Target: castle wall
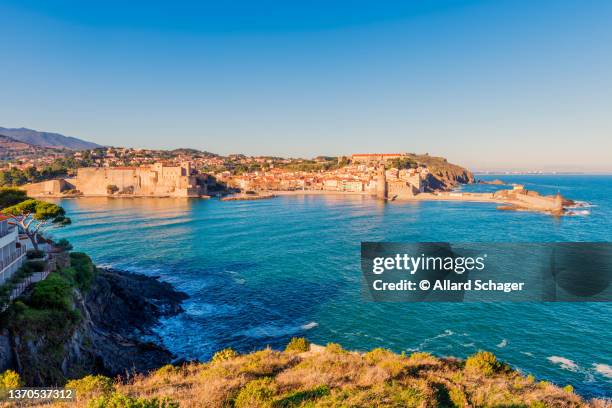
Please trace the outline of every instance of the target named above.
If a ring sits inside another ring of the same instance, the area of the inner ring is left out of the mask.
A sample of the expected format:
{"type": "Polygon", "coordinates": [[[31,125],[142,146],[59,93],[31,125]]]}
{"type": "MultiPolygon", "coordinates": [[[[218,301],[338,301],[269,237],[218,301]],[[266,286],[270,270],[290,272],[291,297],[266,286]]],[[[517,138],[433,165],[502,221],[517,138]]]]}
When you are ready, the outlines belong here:
{"type": "Polygon", "coordinates": [[[65,180],[61,179],[55,180],[50,180],[37,183],[26,184],[20,188],[26,191],[27,195],[31,197],[37,197],[49,195],[58,195],[62,192],[70,189],[75,187],[69,183],[65,180]]]}
{"type": "Polygon", "coordinates": [[[190,176],[190,168],[185,166],[167,167],[158,164],[148,167],[95,168],[78,168],[75,184],[76,188],[84,195],[108,195],[109,188],[116,190],[116,194],[123,194],[145,196],[176,196],[185,197],[198,196],[206,193],[206,186],[198,184],[198,176],[190,176]]]}

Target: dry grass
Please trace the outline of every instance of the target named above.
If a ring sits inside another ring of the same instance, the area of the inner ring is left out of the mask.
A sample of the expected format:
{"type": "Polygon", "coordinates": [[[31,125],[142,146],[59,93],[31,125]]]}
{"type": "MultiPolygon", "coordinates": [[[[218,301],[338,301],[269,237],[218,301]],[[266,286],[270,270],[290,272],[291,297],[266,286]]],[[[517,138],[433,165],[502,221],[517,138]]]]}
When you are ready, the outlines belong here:
{"type": "Polygon", "coordinates": [[[187,407],[283,408],[294,407],[493,407],[610,407],[609,403],[602,401],[585,402],[568,388],[564,389],[546,382],[537,382],[530,376],[523,376],[499,362],[490,354],[479,353],[464,362],[456,359],[441,359],[426,353],[416,353],[409,356],[401,355],[382,349],[376,349],[364,354],[345,351],[337,344],[331,344],[326,347],[314,346],[305,352],[279,352],[268,349],[245,355],[236,355],[225,352],[228,358],[220,358],[208,363],[192,363],[180,367],[166,366],[148,375],[142,375],[123,382],[116,381],[110,391],[103,380],[90,378],[79,386],[86,391],[72,407],[110,406],[118,400],[117,408],[174,406],[187,407]],[[114,393],[115,401],[103,398],[114,393]]]}

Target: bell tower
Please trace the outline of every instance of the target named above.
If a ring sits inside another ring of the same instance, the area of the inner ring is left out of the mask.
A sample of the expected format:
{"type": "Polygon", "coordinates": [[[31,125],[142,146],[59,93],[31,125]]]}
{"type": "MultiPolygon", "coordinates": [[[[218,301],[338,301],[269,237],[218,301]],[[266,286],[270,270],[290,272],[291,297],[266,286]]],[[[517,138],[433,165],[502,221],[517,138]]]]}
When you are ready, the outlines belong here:
{"type": "Polygon", "coordinates": [[[380,163],[377,170],[376,193],[377,199],[387,200],[387,185],[386,180],[385,167],[383,163],[380,163]]]}

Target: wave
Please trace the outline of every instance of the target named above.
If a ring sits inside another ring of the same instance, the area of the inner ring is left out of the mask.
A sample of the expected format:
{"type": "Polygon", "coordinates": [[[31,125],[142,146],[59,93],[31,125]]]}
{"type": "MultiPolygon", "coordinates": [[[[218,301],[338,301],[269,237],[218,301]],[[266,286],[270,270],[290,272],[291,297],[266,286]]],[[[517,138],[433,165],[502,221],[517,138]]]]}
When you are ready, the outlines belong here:
{"type": "Polygon", "coordinates": [[[420,351],[424,349],[427,344],[438,339],[454,335],[455,334],[452,330],[448,329],[441,333],[434,336],[430,338],[427,338],[420,343],[416,348],[407,348],[407,351],[413,352],[416,351],[420,351]]]}
{"type": "Polygon", "coordinates": [[[593,366],[595,371],[604,376],[610,378],[612,378],[612,366],[605,364],[598,363],[594,363],[593,366]]]}
{"type": "Polygon", "coordinates": [[[551,363],[559,365],[562,369],[568,370],[573,372],[577,372],[579,370],[579,366],[573,361],[569,359],[563,357],[557,356],[550,356],[546,358],[551,362],[551,363]]]}
{"type": "Polygon", "coordinates": [[[501,348],[503,348],[507,346],[508,342],[506,339],[502,339],[502,340],[498,345],[497,343],[496,347],[501,348]]]}
{"type": "Polygon", "coordinates": [[[586,201],[574,201],[574,205],[566,207],[567,208],[588,208],[597,207],[597,205],[590,203],[586,201]]]}
{"type": "Polygon", "coordinates": [[[587,216],[591,214],[592,213],[588,210],[570,210],[566,212],[566,215],[571,216],[587,216]]]}
{"type": "Polygon", "coordinates": [[[318,326],[318,322],[310,322],[305,324],[292,326],[288,325],[281,326],[272,324],[266,324],[254,327],[243,331],[241,334],[247,337],[258,339],[272,337],[282,337],[292,335],[302,331],[310,330],[318,326]]]}

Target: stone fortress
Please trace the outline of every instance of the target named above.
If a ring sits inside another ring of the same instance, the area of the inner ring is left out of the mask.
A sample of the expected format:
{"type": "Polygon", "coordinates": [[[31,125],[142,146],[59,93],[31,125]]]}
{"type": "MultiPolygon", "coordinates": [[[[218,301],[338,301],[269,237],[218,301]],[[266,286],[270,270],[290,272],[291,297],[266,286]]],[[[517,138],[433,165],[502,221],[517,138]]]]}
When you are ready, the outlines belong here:
{"type": "Polygon", "coordinates": [[[71,191],[78,195],[89,196],[127,196],[150,197],[201,197],[207,193],[207,176],[196,172],[187,161],[178,166],[166,166],[159,162],[149,166],[131,167],[102,167],[78,168],[76,178],[54,180],[31,184],[24,186],[29,196],[59,196],[71,191]]]}

